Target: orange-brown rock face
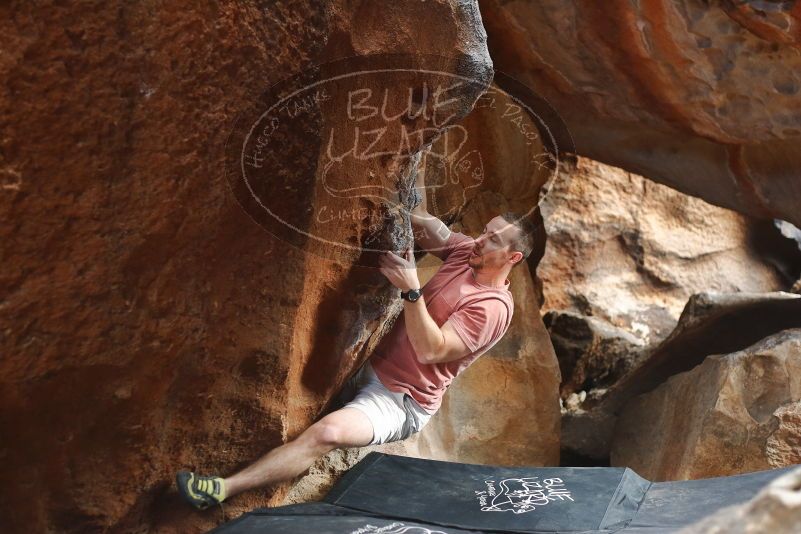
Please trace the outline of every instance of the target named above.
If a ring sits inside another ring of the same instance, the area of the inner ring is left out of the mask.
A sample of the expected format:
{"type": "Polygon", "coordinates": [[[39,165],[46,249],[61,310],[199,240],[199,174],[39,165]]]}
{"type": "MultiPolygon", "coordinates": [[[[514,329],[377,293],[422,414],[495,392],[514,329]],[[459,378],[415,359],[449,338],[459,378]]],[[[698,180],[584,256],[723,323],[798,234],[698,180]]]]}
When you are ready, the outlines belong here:
{"type": "MultiPolygon", "coordinates": [[[[389,285],[372,270],[354,270],[360,259],[341,254],[332,262],[307,240],[275,239],[241,209],[225,181],[225,142],[237,118],[266,87],[316,63],[379,52],[407,53],[411,60],[430,53],[445,56],[439,71],[477,78],[478,83],[451,92],[453,116],[434,125],[430,116],[414,126],[439,129],[465,115],[489,82],[491,67],[476,5],[462,2],[396,2],[392,8],[368,2],[285,2],[262,6],[233,3],[132,4],[125,2],[64,6],[6,5],[0,9],[3,53],[0,57],[0,161],[3,269],[0,273],[0,408],[2,479],[15,482],[0,489],[0,514],[6,532],[137,530],[188,532],[206,530],[220,518],[215,512],[196,514],[175,498],[171,482],[178,467],[226,473],[295,435],[312,420],[338,382],[362,358],[391,311],[389,285]]],[[[303,118],[281,132],[279,154],[271,153],[273,178],[256,192],[290,206],[297,229],[319,231],[322,202],[326,131],[354,132],[334,104],[354,85],[329,90],[330,101],[299,102],[303,118]]],[[[365,217],[380,223],[369,228],[329,225],[336,239],[360,241],[371,235],[384,245],[405,244],[411,236],[401,217],[382,219],[384,207],[378,201],[365,206],[365,217]]],[[[357,186],[371,179],[396,178],[394,201],[408,207],[409,162],[372,160],[341,168],[334,176],[357,186]]],[[[271,491],[244,496],[227,509],[232,513],[268,503],[271,491]]],[[[421,136],[406,143],[408,160],[420,151],[425,140],[421,136]]],[[[345,199],[329,206],[348,210],[358,201],[345,199]]]]}
{"type": "Polygon", "coordinates": [[[795,2],[709,2],[702,0],[678,0],[581,2],[557,0],[481,0],[481,7],[489,38],[490,51],[497,69],[516,77],[545,97],[560,112],[574,137],[577,153],[638,173],[721,206],[758,216],[772,216],[801,225],[801,178],[801,153],[796,149],[801,141],[801,13],[795,2]]]}

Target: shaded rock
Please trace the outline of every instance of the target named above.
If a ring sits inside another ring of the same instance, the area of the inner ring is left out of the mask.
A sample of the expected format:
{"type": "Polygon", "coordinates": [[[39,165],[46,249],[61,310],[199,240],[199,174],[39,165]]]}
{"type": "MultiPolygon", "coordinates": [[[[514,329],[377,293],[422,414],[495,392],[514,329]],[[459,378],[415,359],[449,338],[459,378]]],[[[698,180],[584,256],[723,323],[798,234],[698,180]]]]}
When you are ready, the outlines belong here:
{"type": "Polygon", "coordinates": [[[764,261],[770,263],[781,275],[788,285],[791,285],[801,277],[801,232],[791,224],[784,221],[774,220],[763,220],[752,223],[750,230],[750,242],[754,253],[764,261]]]}
{"type": "MultiPolygon", "coordinates": [[[[546,103],[530,100],[534,97],[525,93],[525,88],[510,86],[513,82],[497,76],[489,89],[479,98],[473,111],[462,121],[442,134],[423,155],[420,171],[425,177],[428,211],[449,224],[461,220],[469,210],[471,203],[480,196],[494,195],[516,212],[534,218],[540,204],[541,196],[555,184],[568,178],[558,162],[566,156],[554,150],[571,149],[564,146],[564,128],[557,118],[549,117],[546,103]]],[[[481,227],[473,230],[481,232],[485,221],[481,221],[481,227]]]]}
{"type": "Polygon", "coordinates": [[[791,2],[708,2],[704,0],[663,0],[634,3],[621,0],[606,2],[483,0],[481,6],[495,68],[521,80],[547,99],[565,119],[579,154],[638,173],[714,204],[759,217],[784,219],[801,227],[801,185],[796,170],[801,167],[801,153],[796,148],[801,138],[801,65],[798,11],[791,2]]]}
{"type": "Polygon", "coordinates": [[[801,298],[793,294],[780,292],[768,294],[733,294],[727,295],[704,293],[691,297],[674,331],[665,341],[650,349],[642,357],[642,364],[631,371],[602,395],[590,395],[579,410],[566,415],[562,422],[562,451],[604,462],[609,453],[615,418],[634,396],[651,391],[675,374],[687,371],[704,362],[709,354],[724,354],[744,349],[762,339],[785,329],[801,327],[801,298]]]}
{"type": "Polygon", "coordinates": [[[680,530],[677,534],[744,534],[749,533],[794,534],[801,531],[801,468],[797,468],[773,480],[755,496],[747,502],[722,509],[698,522],[680,530]]]}
{"type": "Polygon", "coordinates": [[[628,401],[616,423],[610,456],[612,465],[629,467],[651,480],[680,480],[729,475],[791,465],[799,456],[777,454],[801,440],[796,424],[798,402],[801,398],[801,329],[791,329],[774,334],[743,350],[725,355],[710,355],[695,369],[672,376],[655,390],[628,401]]]}
{"type": "MultiPolygon", "coordinates": [[[[560,386],[560,397],[564,399],[578,391],[609,387],[636,365],[643,348],[643,341],[623,329],[615,327],[603,320],[570,312],[550,311],[544,315],[543,320],[557,355],[563,380],[560,386]]],[[[568,406],[569,410],[578,406],[568,406]]]]}
{"type": "Polygon", "coordinates": [[[581,406],[576,410],[564,410],[561,422],[561,466],[609,466],[609,453],[614,434],[614,430],[617,416],[600,409],[593,409],[585,410],[581,406]]]}
{"type": "Polygon", "coordinates": [[[801,265],[798,250],[785,250],[776,245],[766,246],[770,232],[781,242],[793,243],[781,237],[771,224],[764,230],[762,224],[732,211],[717,207],[636,175],[580,157],[575,165],[565,161],[562,170],[562,179],[555,182],[541,206],[547,237],[544,257],[537,267],[537,275],[543,282],[544,311],[572,312],[592,316],[628,332],[647,344],[660,342],[673,330],[688,299],[692,294],[704,291],[727,293],[747,292],[756,293],[786,290],[796,279],[788,278],[764,257],[771,253],[791,264],[801,265]],[[755,241],[767,250],[757,256],[755,241]]]}

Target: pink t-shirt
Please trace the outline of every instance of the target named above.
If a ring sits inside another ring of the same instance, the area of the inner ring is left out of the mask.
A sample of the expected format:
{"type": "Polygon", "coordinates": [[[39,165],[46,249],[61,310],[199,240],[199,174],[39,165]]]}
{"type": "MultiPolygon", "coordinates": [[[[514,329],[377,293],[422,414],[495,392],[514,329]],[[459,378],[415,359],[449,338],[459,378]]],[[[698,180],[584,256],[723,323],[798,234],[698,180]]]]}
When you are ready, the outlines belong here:
{"type": "Polygon", "coordinates": [[[494,288],[477,283],[467,262],[475,242],[473,238],[457,232],[452,232],[446,244],[443,265],[423,288],[423,296],[429,313],[439,327],[448,322],[465,344],[472,352],[463,358],[443,363],[425,364],[419,363],[408,337],[403,313],[377,347],[370,361],[377,376],[390,391],[407,393],[429,413],[435,413],[441,404],[444,393],[455,377],[465,369],[482,354],[491,348],[506,333],[512,318],[514,306],[508,279],[502,288],[494,288]]]}

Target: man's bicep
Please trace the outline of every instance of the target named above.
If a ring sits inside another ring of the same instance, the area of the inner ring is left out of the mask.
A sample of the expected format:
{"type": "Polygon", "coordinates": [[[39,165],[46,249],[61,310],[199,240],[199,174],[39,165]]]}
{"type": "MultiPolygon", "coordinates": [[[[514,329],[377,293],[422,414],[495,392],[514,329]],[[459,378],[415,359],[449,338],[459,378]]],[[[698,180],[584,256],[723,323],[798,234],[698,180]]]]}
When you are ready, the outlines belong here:
{"type": "Polygon", "coordinates": [[[441,356],[437,359],[437,363],[447,362],[465,357],[473,352],[466,344],[462,338],[452,325],[446,322],[441,328],[444,340],[444,346],[441,356]]]}
{"type": "Polygon", "coordinates": [[[474,303],[461,308],[451,315],[441,328],[444,334],[447,328],[460,338],[464,346],[468,348],[469,353],[481,351],[495,343],[504,334],[507,312],[506,304],[495,298],[474,303]]]}
{"type": "Polygon", "coordinates": [[[436,256],[441,259],[444,259],[446,245],[451,234],[450,229],[441,220],[434,216],[425,212],[421,214],[412,213],[412,221],[414,229],[414,234],[415,242],[424,250],[436,256]]]}

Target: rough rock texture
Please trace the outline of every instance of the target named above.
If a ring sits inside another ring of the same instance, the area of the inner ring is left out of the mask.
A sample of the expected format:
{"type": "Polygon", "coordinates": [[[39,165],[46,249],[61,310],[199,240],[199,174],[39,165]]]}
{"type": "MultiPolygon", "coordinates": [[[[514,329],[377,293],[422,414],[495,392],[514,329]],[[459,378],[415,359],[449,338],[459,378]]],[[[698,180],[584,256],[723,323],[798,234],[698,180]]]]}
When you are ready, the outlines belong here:
{"type": "Polygon", "coordinates": [[[776,467],[797,464],[801,464],[801,401],[779,407],[773,414],[778,421],[778,428],[772,432],[766,443],[767,462],[776,467]]]}
{"type": "MultiPolygon", "coordinates": [[[[485,88],[492,72],[479,15],[474,2],[396,2],[390,7],[365,1],[320,3],[289,0],[268,5],[235,3],[7,3],[0,7],[0,80],[0,207],[7,222],[0,231],[0,323],[0,408],[2,479],[16,482],[0,489],[0,515],[6,532],[205,531],[220,519],[216,510],[201,515],[179,502],[171,485],[178,467],[229,472],[295,435],[315,417],[330,394],[365,355],[393,312],[388,284],[374,269],[353,269],[359,257],[330,262],[310,253],[313,243],[275,240],[241,210],[224,179],[225,142],[236,118],[266,87],[316,62],[380,52],[448,55],[440,70],[479,77],[485,88]]],[[[342,93],[332,89],[330,99],[301,109],[309,113],[295,130],[284,131],[275,176],[298,176],[288,190],[273,182],[260,192],[285,200],[302,229],[318,229],[319,221],[308,216],[319,206],[323,134],[343,117],[334,105],[342,93]]],[[[345,169],[371,169],[383,179],[396,178],[396,201],[411,207],[407,179],[426,138],[412,139],[406,160],[361,162],[345,169]]],[[[366,206],[372,232],[384,246],[407,244],[411,233],[400,215],[384,221],[377,202],[366,206]]],[[[227,508],[230,514],[283,499],[287,487],[245,495],[227,508]]],[[[452,91],[455,122],[470,109],[483,88],[473,85],[452,91]]],[[[343,222],[334,233],[359,243],[368,231],[343,222]]],[[[352,186],[375,177],[354,173],[352,186]]],[[[448,121],[425,133],[431,139],[448,121]]]]}
{"type": "Polygon", "coordinates": [[[748,534],[752,533],[795,534],[801,530],[801,468],[797,468],[772,481],[748,502],[722,509],[698,522],[679,531],[678,534],[748,534]]]}
{"type": "MultiPolygon", "coordinates": [[[[545,254],[536,271],[543,283],[544,311],[559,310],[590,315],[627,331],[646,344],[660,342],[672,331],[690,295],[704,291],[727,293],[780,291],[790,287],[798,275],[787,278],[765,259],[756,255],[754,242],[760,234],[756,221],[622,170],[578,157],[575,166],[566,162],[561,179],[556,181],[543,202],[542,212],[547,236],[545,254]]],[[[800,263],[797,253],[787,255],[800,263]]]]}
{"type": "Polygon", "coordinates": [[[796,170],[801,166],[801,94],[800,15],[795,2],[677,0],[584,2],[556,0],[481,0],[481,7],[496,68],[521,80],[542,95],[559,111],[573,135],[578,154],[632,171],[721,206],[758,216],[780,218],[801,226],[801,181],[796,170]]]}
{"type": "Polygon", "coordinates": [[[801,329],[790,329],[775,334],[741,351],[724,355],[711,355],[700,365],[690,371],[675,375],[651,392],[631,400],[623,410],[616,424],[610,457],[612,466],[628,466],[649,480],[681,480],[721,476],[791,465],[799,461],[798,453],[786,455],[776,452],[789,450],[801,440],[801,435],[788,412],[796,409],[801,396],[801,329]]]}
{"type": "Polygon", "coordinates": [[[702,293],[690,298],[676,328],[666,340],[647,351],[642,357],[642,364],[632,370],[601,395],[589,395],[579,409],[565,414],[562,423],[562,451],[603,462],[608,457],[617,415],[635,396],[652,390],[677,373],[688,371],[700,364],[711,354],[725,354],[744,349],[782,330],[801,327],[801,297],[788,293],[750,294],[724,294],[702,293]]]}

